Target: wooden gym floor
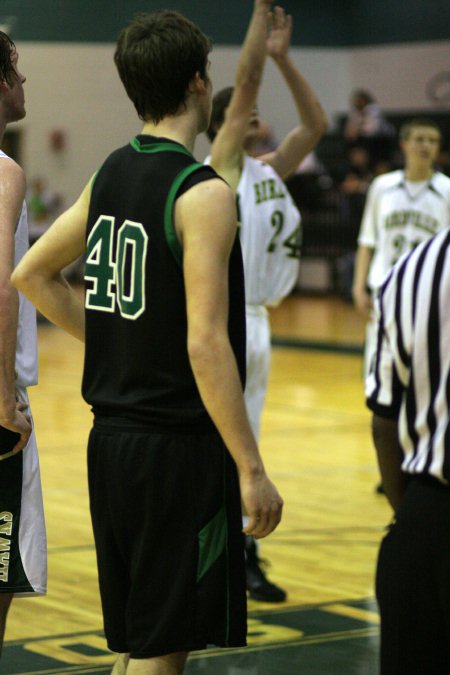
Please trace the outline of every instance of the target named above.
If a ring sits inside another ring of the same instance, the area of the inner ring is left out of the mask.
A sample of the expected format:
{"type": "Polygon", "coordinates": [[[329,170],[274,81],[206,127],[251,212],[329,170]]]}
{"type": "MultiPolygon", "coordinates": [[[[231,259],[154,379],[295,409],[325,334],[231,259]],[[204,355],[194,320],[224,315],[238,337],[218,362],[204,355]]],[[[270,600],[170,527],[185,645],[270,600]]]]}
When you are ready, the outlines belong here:
{"type": "MultiPolygon", "coordinates": [[[[269,561],[268,576],[288,590],[288,602],[277,605],[249,602],[249,647],[245,650],[212,650],[191,655],[186,670],[187,674],[236,675],[375,675],[378,671],[378,617],[374,596],[374,573],[379,543],[391,514],[385,498],[374,493],[378,477],[370,435],[370,415],[365,407],[361,372],[364,325],[351,306],[338,298],[293,295],[271,313],[274,341],[271,376],[261,435],[261,450],[269,472],[285,499],[284,519],[275,533],[261,544],[261,556],[269,561]]],[[[85,448],[92,416],[80,396],[83,345],[44,322],[39,327],[40,349],[40,385],[30,391],[40,454],[48,536],[49,588],[45,598],[15,600],[11,608],[0,672],[4,674],[109,673],[114,658],[104,646],[94,550],[88,509],[85,448]]]]}

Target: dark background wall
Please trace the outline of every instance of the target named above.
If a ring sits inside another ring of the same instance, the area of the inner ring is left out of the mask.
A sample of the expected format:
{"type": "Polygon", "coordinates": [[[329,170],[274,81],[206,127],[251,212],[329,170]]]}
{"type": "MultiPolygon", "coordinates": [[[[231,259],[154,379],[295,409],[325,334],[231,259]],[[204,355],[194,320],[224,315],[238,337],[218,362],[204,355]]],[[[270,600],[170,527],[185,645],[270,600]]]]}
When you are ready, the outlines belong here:
{"type": "MultiPolygon", "coordinates": [[[[218,44],[239,45],[242,41],[253,4],[251,0],[24,0],[0,0],[0,24],[10,31],[14,40],[23,41],[77,42],[114,42],[121,28],[138,12],[166,8],[179,10],[197,23],[218,44]]],[[[326,0],[286,0],[280,4],[295,17],[293,44],[300,46],[349,47],[354,46],[411,42],[423,42],[450,39],[450,0],[326,0]]]]}

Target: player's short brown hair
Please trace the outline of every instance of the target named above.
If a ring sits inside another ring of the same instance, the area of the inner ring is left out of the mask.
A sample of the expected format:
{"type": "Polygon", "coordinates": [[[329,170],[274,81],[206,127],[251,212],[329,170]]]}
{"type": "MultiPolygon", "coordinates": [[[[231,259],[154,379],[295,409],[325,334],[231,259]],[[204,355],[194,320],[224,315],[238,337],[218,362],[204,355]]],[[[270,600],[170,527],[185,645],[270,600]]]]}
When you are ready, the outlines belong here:
{"type": "Polygon", "coordinates": [[[7,34],[0,30],[0,80],[12,86],[13,83],[16,76],[16,72],[11,59],[12,54],[15,50],[15,44],[7,34]]]}
{"type": "Polygon", "coordinates": [[[186,101],[188,86],[197,72],[208,83],[207,68],[208,56],[212,46],[211,42],[194,23],[175,11],[162,10],[137,16],[131,24],[123,30],[119,36],[114,57],[119,74],[128,95],[135,107],[140,118],[158,123],[166,116],[176,114],[186,101]]]}
{"type": "Polygon", "coordinates": [[[400,127],[399,136],[400,140],[407,140],[410,136],[413,129],[426,127],[427,128],[432,128],[438,132],[440,141],[442,137],[442,133],[437,123],[431,119],[424,117],[418,117],[410,120],[405,123],[400,127]]]}

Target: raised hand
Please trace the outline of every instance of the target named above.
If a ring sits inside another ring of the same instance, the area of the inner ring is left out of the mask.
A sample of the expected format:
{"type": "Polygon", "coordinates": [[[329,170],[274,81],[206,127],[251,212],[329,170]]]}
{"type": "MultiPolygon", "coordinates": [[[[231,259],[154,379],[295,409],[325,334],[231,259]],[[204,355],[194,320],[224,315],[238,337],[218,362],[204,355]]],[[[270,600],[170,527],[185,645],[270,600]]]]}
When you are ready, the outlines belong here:
{"type": "Polygon", "coordinates": [[[276,6],[274,11],[269,13],[268,17],[269,23],[269,34],[266,43],[267,54],[275,59],[286,55],[290,46],[292,30],[292,16],[286,15],[283,8],[276,6]]]}

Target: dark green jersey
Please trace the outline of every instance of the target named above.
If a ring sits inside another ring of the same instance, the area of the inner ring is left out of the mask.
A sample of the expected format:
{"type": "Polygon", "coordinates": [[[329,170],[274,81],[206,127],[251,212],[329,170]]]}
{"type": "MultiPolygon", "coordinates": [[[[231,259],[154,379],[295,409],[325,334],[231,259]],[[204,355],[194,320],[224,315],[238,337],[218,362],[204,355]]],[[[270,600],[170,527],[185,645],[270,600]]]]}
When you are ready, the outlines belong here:
{"type": "MultiPolygon", "coordinates": [[[[96,415],[125,417],[153,427],[170,428],[210,428],[211,422],[200,397],[190,365],[187,350],[187,317],[182,262],[183,252],[175,231],[172,217],[176,198],[197,183],[217,177],[213,169],[196,162],[191,154],[181,145],[169,140],[139,135],[128,145],[113,152],[100,169],[93,183],[87,228],[87,246],[85,280],[86,348],[82,393],[96,415]]],[[[229,276],[229,334],[243,383],[245,376],[245,322],[242,259],[237,237],[230,257],[229,276]]]]}

